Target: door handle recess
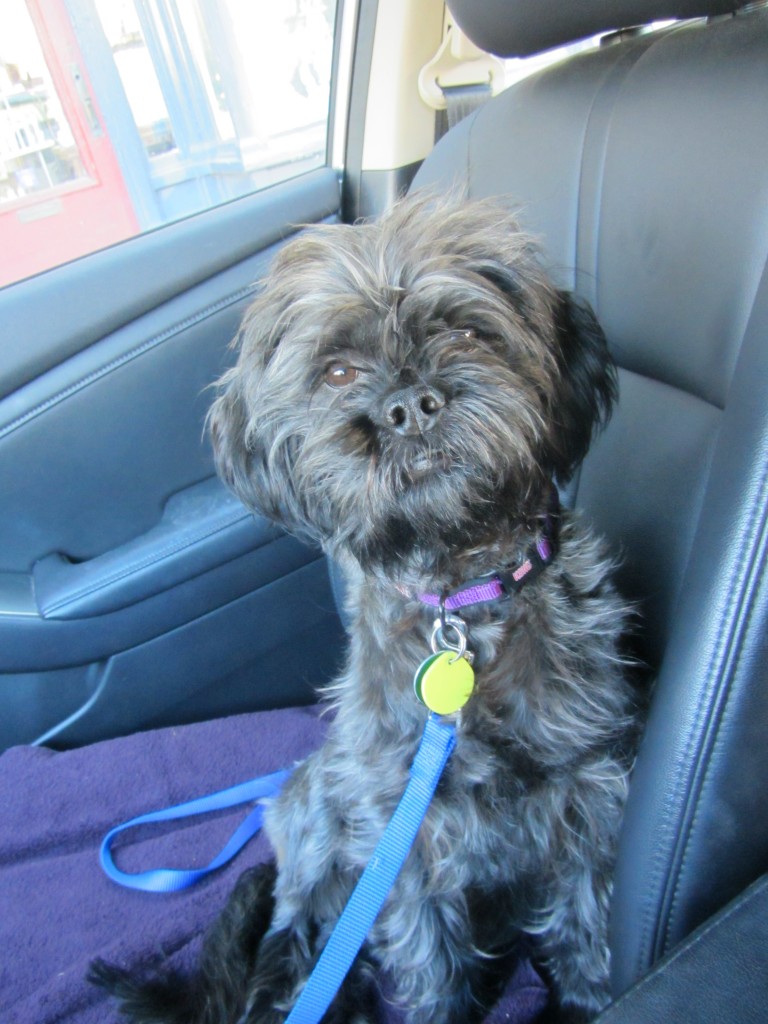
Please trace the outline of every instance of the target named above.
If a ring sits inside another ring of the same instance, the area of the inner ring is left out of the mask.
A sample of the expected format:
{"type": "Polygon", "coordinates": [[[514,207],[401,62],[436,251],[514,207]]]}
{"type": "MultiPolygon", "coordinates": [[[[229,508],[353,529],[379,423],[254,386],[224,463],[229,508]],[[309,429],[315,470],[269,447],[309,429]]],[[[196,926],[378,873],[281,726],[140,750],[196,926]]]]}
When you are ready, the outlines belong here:
{"type": "Polygon", "coordinates": [[[51,554],[38,561],[33,568],[34,595],[39,614],[45,619],[80,619],[116,611],[168,590],[274,540],[281,532],[277,527],[254,515],[215,477],[174,494],[167,502],[161,520],[146,533],[116,548],[87,561],[75,562],[60,553],[51,554]]]}

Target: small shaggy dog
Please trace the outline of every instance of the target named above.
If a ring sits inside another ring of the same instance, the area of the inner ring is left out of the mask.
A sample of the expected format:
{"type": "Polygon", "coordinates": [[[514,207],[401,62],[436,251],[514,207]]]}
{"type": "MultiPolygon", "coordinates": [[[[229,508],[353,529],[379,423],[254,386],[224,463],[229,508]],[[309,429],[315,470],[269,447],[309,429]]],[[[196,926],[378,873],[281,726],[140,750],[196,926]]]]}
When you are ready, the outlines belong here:
{"type": "Polygon", "coordinates": [[[325,745],[298,767],[268,812],[267,825],[278,867],[245,873],[207,943],[199,977],[138,980],[101,963],[93,975],[122,999],[124,1011],[138,1021],[273,1024],[284,1021],[401,795],[428,713],[414,691],[414,674],[428,655],[436,617],[455,609],[436,633],[445,645],[465,639],[474,657],[475,690],[455,719],[458,741],[411,853],[326,1021],[372,1021],[371,994],[377,972],[411,1024],[478,1021],[499,991],[499,973],[520,935],[527,933],[552,984],[562,1019],[586,1020],[606,1002],[608,991],[607,921],[612,865],[638,718],[618,642],[626,618],[600,544],[557,506],[554,484],[570,478],[614,400],[615,378],[603,335],[590,311],[550,284],[535,248],[501,204],[419,196],[402,201],[378,223],[309,229],[283,247],[241,330],[239,362],[223,379],[210,419],[220,473],[248,506],[324,547],[346,573],[351,634],[346,668],[331,690],[336,709],[325,745]]]}

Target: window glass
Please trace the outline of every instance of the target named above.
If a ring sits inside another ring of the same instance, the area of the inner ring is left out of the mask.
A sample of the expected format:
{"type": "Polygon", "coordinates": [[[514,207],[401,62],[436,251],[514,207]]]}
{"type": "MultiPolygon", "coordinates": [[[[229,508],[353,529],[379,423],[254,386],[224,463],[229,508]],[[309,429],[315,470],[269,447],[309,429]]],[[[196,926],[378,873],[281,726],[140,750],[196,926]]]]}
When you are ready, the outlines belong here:
{"type": "Polygon", "coordinates": [[[6,5],[3,17],[8,18],[14,29],[11,40],[6,36],[0,44],[0,207],[29,196],[33,197],[57,187],[87,178],[71,129],[57,96],[36,35],[23,0],[5,0],[6,5]]]}
{"type": "Polygon", "coordinates": [[[2,0],[0,18],[0,285],[317,167],[325,163],[336,0],[111,0],[2,0]]]}
{"type": "Polygon", "coordinates": [[[137,128],[147,157],[151,158],[176,147],[167,106],[152,59],[143,37],[140,21],[133,0],[97,0],[97,11],[129,106],[133,121],[137,128]]]}

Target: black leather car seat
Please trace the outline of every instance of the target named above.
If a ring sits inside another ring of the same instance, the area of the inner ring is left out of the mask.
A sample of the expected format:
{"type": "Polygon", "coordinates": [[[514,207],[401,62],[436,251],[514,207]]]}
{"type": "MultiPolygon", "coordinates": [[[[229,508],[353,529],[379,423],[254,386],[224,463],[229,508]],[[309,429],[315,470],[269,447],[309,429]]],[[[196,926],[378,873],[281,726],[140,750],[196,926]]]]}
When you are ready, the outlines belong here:
{"type": "Polygon", "coordinates": [[[768,440],[768,9],[761,3],[730,14],[732,4],[707,0],[610,3],[604,0],[449,0],[452,13],[473,42],[502,56],[519,55],[654,18],[704,16],[648,33],[626,32],[523,80],[473,113],[444,137],[418,173],[414,188],[464,186],[471,197],[506,193],[518,204],[521,224],[539,237],[558,281],[582,294],[596,310],[620,369],[621,398],[614,417],[583,465],[574,500],[625,557],[619,585],[642,607],[643,655],[656,677],[650,717],[634,774],[617,867],[611,934],[614,992],[620,995],[683,938],[768,869],[768,673],[766,669],[768,440]]]}

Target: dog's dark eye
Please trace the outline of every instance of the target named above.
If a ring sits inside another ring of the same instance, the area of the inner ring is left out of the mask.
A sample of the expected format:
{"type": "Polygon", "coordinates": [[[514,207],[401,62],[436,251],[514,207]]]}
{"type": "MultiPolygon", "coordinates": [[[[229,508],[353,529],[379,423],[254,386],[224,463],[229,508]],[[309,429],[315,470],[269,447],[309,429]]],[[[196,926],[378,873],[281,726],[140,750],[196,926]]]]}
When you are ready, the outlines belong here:
{"type": "Polygon", "coordinates": [[[340,363],[334,363],[325,370],[325,382],[333,388],[342,388],[354,383],[360,373],[356,368],[340,363]]]}
{"type": "Polygon", "coordinates": [[[463,341],[474,341],[477,337],[477,331],[473,328],[463,328],[465,329],[455,330],[450,332],[449,337],[451,341],[459,343],[463,341]]]}

